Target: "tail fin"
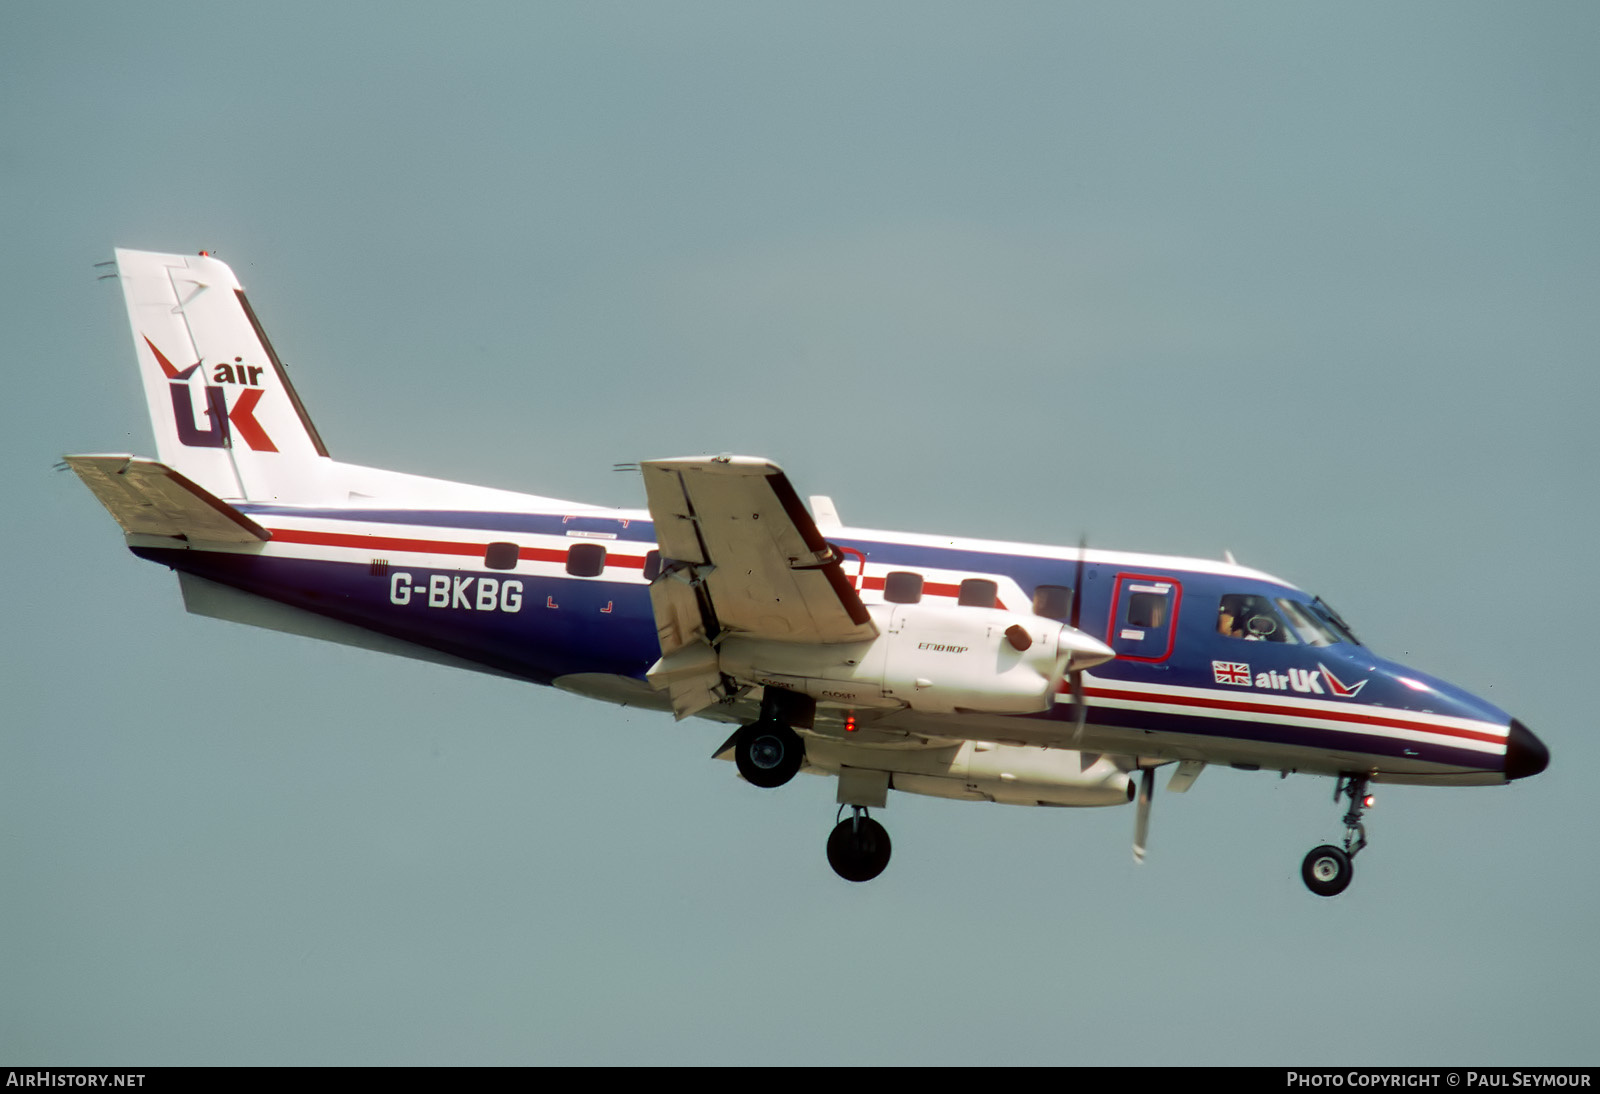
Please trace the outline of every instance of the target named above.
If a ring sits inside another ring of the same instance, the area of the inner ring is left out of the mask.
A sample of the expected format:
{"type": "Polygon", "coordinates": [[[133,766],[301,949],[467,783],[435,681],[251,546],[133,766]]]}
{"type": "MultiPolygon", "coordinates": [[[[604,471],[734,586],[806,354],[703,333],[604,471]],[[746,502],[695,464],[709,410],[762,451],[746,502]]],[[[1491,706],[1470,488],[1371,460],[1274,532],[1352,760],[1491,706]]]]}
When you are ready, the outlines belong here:
{"type": "Polygon", "coordinates": [[[229,266],[212,257],[162,254],[118,249],[115,255],[161,461],[216,497],[257,500],[302,501],[317,496],[332,461],[229,266]]]}

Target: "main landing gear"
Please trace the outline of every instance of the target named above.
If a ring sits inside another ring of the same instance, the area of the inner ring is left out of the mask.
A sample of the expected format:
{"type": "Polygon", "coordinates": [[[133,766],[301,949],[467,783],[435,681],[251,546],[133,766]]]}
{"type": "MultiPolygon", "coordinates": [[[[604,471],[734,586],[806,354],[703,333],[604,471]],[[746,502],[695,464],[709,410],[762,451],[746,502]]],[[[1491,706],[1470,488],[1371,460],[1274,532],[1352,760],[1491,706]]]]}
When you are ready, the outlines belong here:
{"type": "Polygon", "coordinates": [[[734,739],[734,759],[740,774],[753,785],[764,788],[775,788],[789,782],[803,765],[805,754],[804,744],[794,727],[810,729],[814,720],[815,702],[807,696],[768,686],[764,691],[759,719],[742,727],[734,739]]]}
{"type": "MultiPolygon", "coordinates": [[[[746,781],[760,788],[775,788],[790,781],[805,762],[805,745],[794,726],[809,729],[813,724],[815,703],[807,697],[769,686],[764,691],[759,720],[743,726],[731,739],[736,766],[746,781]]],[[[886,829],[867,814],[868,807],[883,807],[888,787],[888,774],[872,770],[840,773],[840,818],[847,803],[853,812],[848,819],[839,819],[827,842],[827,859],[837,875],[850,882],[866,882],[879,876],[888,864],[892,845],[886,829]]]]}
{"type": "Polygon", "coordinates": [[[847,881],[862,882],[876,878],[887,866],[891,852],[891,841],[883,826],[869,817],[864,806],[851,806],[852,817],[839,821],[827,841],[827,855],[830,865],[839,876],[847,881]]]}
{"type": "Polygon", "coordinates": [[[779,722],[758,721],[744,726],[735,737],[734,758],[740,774],[753,785],[764,788],[774,788],[789,782],[799,770],[804,760],[804,744],[791,727],[779,722]]]}
{"type": "MultiPolygon", "coordinates": [[[[804,742],[787,723],[763,720],[744,725],[733,739],[734,758],[740,774],[753,785],[764,788],[778,787],[790,781],[804,763],[804,742]]],[[[840,877],[853,882],[870,881],[883,872],[890,858],[891,841],[884,827],[868,815],[866,805],[851,805],[852,817],[838,821],[827,842],[827,855],[830,865],[840,877]]],[[[883,804],[880,796],[875,804],[883,804]]]]}
{"type": "Polygon", "coordinates": [[[1351,804],[1343,819],[1346,827],[1343,847],[1326,844],[1313,849],[1303,859],[1301,874],[1306,885],[1313,893],[1324,897],[1337,895],[1348,887],[1353,877],[1353,858],[1367,843],[1362,817],[1364,810],[1373,803],[1367,794],[1368,776],[1364,775],[1340,776],[1336,785],[1335,802],[1342,796],[1348,796],[1351,804]]]}

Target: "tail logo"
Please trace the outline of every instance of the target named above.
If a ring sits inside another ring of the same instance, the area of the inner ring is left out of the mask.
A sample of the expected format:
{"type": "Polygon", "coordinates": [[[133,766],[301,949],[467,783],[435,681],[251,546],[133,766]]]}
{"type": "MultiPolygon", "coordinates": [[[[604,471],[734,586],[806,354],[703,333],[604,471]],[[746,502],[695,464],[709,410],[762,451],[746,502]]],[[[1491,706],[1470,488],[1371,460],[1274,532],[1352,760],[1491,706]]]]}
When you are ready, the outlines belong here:
{"type": "Polygon", "coordinates": [[[265,390],[257,385],[264,367],[244,365],[238,357],[233,364],[221,363],[214,366],[211,378],[215,382],[204,385],[206,407],[205,416],[209,424],[204,428],[196,421],[188,381],[201,366],[200,361],[179,371],[146,335],[144,339],[168,381],[176,429],[181,443],[191,447],[227,448],[232,446],[231,436],[234,431],[255,451],[278,452],[277,448],[254,415],[256,407],[265,390]],[[231,410],[227,406],[227,391],[221,384],[244,385],[231,410]]]}

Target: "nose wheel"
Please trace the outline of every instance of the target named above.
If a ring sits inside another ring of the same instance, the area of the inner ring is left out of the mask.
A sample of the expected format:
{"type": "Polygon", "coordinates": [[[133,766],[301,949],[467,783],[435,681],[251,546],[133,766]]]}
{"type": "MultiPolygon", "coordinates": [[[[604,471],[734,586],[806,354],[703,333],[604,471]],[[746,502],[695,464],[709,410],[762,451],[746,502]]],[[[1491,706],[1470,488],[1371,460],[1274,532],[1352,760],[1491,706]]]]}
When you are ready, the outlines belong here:
{"type": "Polygon", "coordinates": [[[1346,827],[1343,847],[1326,844],[1315,848],[1306,855],[1302,863],[1302,879],[1311,892],[1326,897],[1337,895],[1348,887],[1353,877],[1353,858],[1367,843],[1362,817],[1365,809],[1371,806],[1371,800],[1367,795],[1368,777],[1364,775],[1340,776],[1335,791],[1335,802],[1342,796],[1348,796],[1351,804],[1343,819],[1346,827]]]}
{"type": "Polygon", "coordinates": [[[827,854],[830,865],[840,877],[853,882],[869,881],[878,876],[888,864],[892,845],[884,827],[869,817],[864,807],[852,806],[852,816],[839,822],[831,833],[827,843],[827,854]]]}

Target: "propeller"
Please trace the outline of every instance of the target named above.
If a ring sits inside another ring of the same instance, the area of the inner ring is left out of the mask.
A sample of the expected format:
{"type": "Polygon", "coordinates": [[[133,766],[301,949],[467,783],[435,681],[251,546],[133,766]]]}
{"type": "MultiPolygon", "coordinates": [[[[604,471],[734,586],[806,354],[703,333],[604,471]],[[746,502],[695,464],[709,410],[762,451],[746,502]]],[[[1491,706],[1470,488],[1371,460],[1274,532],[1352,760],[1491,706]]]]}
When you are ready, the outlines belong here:
{"type": "MultiPolygon", "coordinates": [[[[1069,672],[1075,728],[1072,740],[1074,745],[1080,742],[1085,727],[1087,707],[1082,676],[1083,668],[1074,666],[1069,672]]],[[[1087,536],[1083,535],[1080,539],[1070,610],[1069,626],[1075,631],[1079,630],[1080,613],[1083,596],[1084,571],[1087,536]]]]}
{"type": "MultiPolygon", "coordinates": [[[[1055,669],[1050,678],[1049,693],[1054,695],[1065,681],[1069,681],[1076,724],[1074,744],[1082,734],[1086,712],[1086,706],[1082,676],[1084,670],[1114,659],[1117,655],[1109,645],[1080,629],[1081,599],[1080,594],[1084,576],[1086,537],[1081,540],[1066,625],[1060,629],[1057,640],[1055,669]]],[[[1017,650],[1026,650],[1032,642],[1022,627],[1013,626],[1005,633],[1017,650]]]]}
{"type": "Polygon", "coordinates": [[[1141,771],[1140,785],[1138,794],[1133,853],[1137,863],[1143,863],[1145,856],[1149,826],[1150,810],[1153,798],[1155,775],[1155,768],[1145,766],[1141,771]]]}

